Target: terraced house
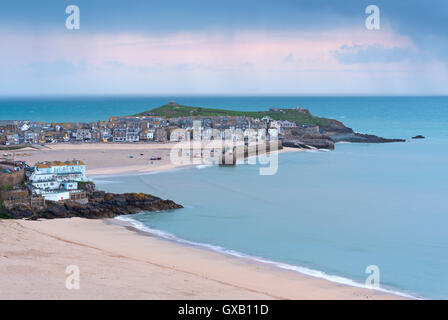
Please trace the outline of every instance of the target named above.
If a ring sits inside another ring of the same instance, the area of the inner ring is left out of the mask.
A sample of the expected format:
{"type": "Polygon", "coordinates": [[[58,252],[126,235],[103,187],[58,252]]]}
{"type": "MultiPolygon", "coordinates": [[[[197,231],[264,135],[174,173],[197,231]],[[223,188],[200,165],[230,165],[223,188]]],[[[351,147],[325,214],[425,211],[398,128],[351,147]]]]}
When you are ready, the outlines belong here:
{"type": "Polygon", "coordinates": [[[87,182],[88,180],[85,174],[86,170],[86,165],[82,161],[76,160],[63,162],[57,161],[37,163],[34,168],[29,178],[28,188],[35,194],[42,195],[47,200],[55,201],[66,200],[81,200],[85,198],[85,192],[78,190],[78,182],[87,182]]]}

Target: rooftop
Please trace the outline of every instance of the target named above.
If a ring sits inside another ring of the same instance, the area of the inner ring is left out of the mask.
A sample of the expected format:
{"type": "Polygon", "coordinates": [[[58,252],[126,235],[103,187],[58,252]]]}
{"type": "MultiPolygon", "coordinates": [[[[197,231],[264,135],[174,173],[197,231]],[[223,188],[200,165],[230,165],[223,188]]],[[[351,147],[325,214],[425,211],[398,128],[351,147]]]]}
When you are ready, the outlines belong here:
{"type": "Polygon", "coordinates": [[[39,168],[49,168],[57,166],[69,166],[80,165],[84,165],[86,164],[82,161],[78,160],[74,160],[70,161],[66,161],[64,162],[60,161],[40,162],[35,165],[39,168]]]}

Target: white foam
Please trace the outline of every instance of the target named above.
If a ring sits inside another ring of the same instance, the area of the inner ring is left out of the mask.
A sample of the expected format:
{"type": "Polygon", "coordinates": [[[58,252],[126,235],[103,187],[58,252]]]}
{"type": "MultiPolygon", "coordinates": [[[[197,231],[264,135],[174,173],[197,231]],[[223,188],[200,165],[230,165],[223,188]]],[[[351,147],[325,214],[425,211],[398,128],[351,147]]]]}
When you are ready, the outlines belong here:
{"type": "Polygon", "coordinates": [[[128,216],[117,216],[115,219],[129,223],[138,230],[157,236],[161,238],[192,246],[205,248],[217,252],[239,258],[243,258],[265,264],[271,265],[275,267],[291,271],[295,271],[308,276],[324,279],[328,281],[359,288],[374,290],[413,299],[419,299],[419,298],[403,292],[381,288],[372,288],[368,287],[364,284],[359,283],[347,278],[334,275],[330,275],[318,270],[315,270],[304,267],[287,264],[255,256],[251,256],[234,250],[228,249],[215,245],[208,244],[191,241],[180,238],[171,233],[156,229],[151,228],[140,222],[128,216]]]}
{"type": "Polygon", "coordinates": [[[184,165],[186,166],[175,167],[171,169],[165,170],[157,170],[148,172],[144,172],[137,174],[140,175],[154,175],[166,173],[170,173],[193,168],[192,167],[192,165],[184,165]]]}
{"type": "Polygon", "coordinates": [[[197,165],[196,168],[198,169],[202,169],[211,167],[215,166],[212,164],[205,164],[201,165],[197,165]]]}
{"type": "Polygon", "coordinates": [[[102,184],[100,185],[109,184],[116,184],[121,182],[116,181],[104,180],[93,178],[93,182],[96,184],[102,184]]]}

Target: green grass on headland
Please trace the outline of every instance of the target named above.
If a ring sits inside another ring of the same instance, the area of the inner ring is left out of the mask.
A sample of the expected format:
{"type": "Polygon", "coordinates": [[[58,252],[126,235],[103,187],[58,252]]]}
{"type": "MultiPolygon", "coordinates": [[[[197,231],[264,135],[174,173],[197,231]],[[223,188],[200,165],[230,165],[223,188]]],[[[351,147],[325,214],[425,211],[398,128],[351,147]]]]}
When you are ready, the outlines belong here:
{"type": "Polygon", "coordinates": [[[206,116],[204,117],[223,116],[240,116],[251,117],[255,119],[260,119],[267,116],[275,120],[287,120],[295,123],[299,125],[318,125],[323,127],[330,126],[334,120],[318,117],[302,112],[298,111],[295,109],[279,109],[279,111],[248,111],[250,112],[228,110],[197,107],[178,105],[173,105],[169,104],[144,112],[138,114],[135,116],[155,115],[167,118],[187,117],[206,116]]]}

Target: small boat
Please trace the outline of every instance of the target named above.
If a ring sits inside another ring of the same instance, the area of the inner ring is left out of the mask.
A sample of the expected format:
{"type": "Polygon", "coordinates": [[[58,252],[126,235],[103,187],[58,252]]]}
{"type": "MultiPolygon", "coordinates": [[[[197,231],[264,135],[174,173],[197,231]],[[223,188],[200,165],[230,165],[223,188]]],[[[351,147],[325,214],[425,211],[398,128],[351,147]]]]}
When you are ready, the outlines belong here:
{"type": "Polygon", "coordinates": [[[129,158],[132,158],[130,159],[134,158],[134,155],[130,155],[129,158]]]}

